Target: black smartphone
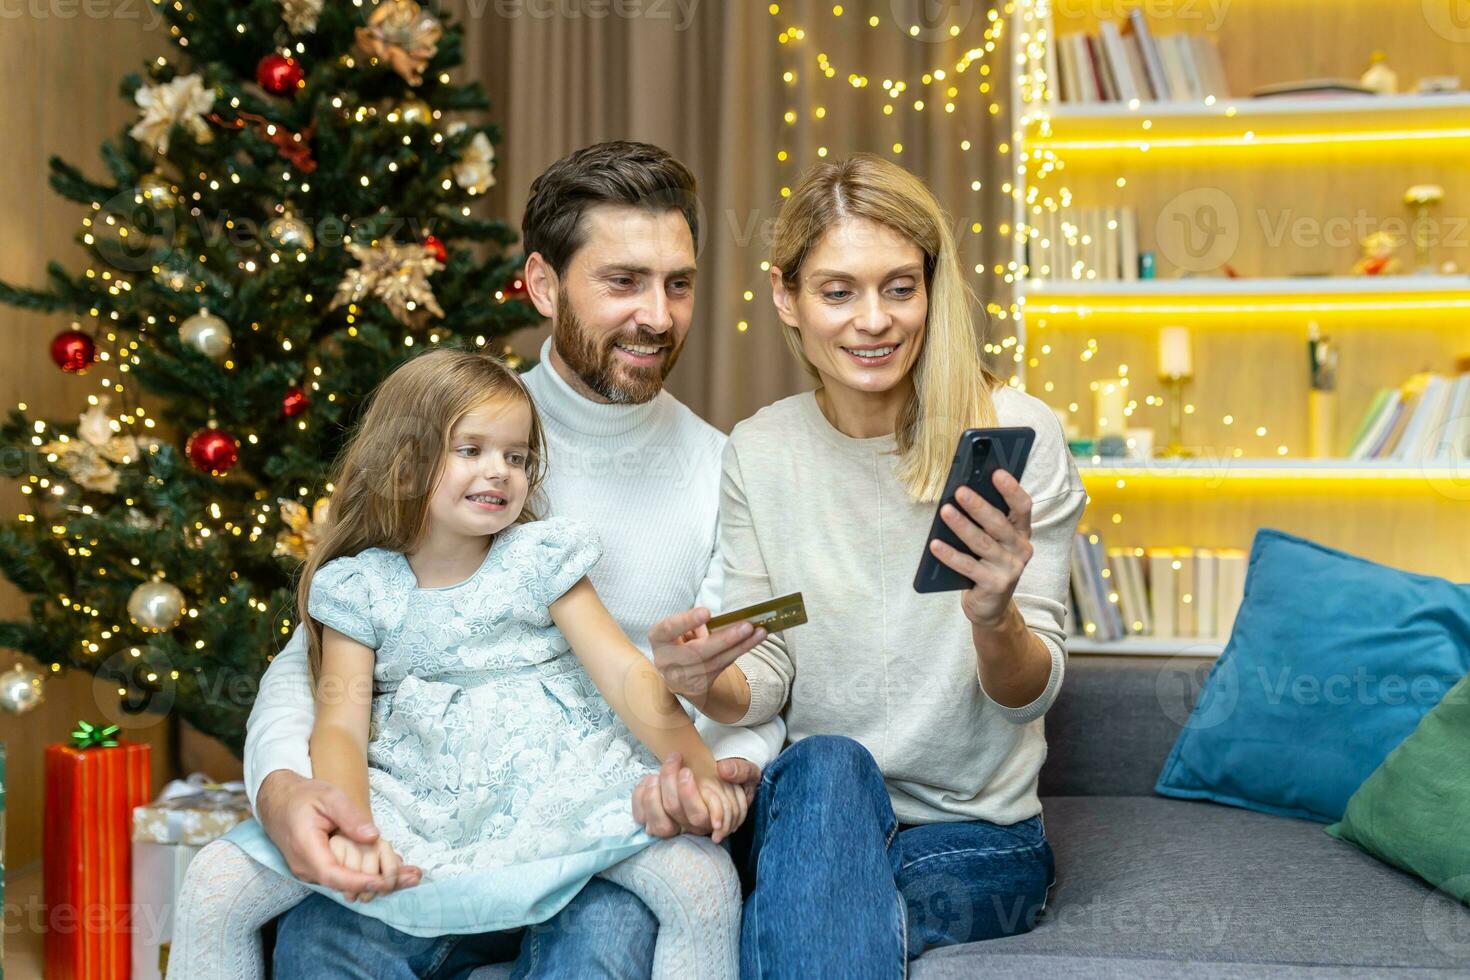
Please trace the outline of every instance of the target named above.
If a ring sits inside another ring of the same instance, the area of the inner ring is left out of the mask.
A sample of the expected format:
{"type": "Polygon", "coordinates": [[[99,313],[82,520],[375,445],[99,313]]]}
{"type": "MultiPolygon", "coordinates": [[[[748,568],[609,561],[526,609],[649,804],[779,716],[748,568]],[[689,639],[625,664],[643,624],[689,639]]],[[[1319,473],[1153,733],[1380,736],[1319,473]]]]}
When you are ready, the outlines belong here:
{"type": "Polygon", "coordinates": [[[973,586],[973,582],[940,561],[930,550],[930,541],[938,539],[967,554],[976,557],[943,520],[941,512],[945,503],[957,505],[954,496],[961,486],[968,486],[1003,513],[1009,514],[1009,507],[992,481],[998,469],[1008,472],[1019,481],[1022,477],[1035,437],[1035,430],[1029,427],[999,427],[983,429],[969,429],[962,433],[945,487],[934,516],[914,582],[914,589],[921,593],[967,590],[973,586]]]}

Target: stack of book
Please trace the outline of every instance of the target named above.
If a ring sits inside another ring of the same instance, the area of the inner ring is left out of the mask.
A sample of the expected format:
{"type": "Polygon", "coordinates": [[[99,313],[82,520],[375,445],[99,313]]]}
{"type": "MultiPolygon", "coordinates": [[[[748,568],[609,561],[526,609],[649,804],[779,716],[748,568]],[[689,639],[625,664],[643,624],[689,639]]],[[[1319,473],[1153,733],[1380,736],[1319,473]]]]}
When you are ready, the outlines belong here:
{"type": "Polygon", "coordinates": [[[1372,459],[1411,462],[1459,462],[1470,460],[1470,373],[1448,376],[1421,372],[1398,388],[1382,388],[1376,393],[1349,443],[1348,458],[1360,460],[1372,459]]]}
{"type": "Polygon", "coordinates": [[[1106,207],[1102,208],[1067,208],[1056,211],[1043,210],[1034,220],[1034,232],[1028,239],[1028,264],[1031,278],[1111,281],[1139,279],[1138,215],[1133,207],[1106,207]]]}
{"type": "Polygon", "coordinates": [[[1243,596],[1248,553],[1240,548],[1106,548],[1098,532],[1078,531],[1074,544],[1071,568],[1072,586],[1067,628],[1069,635],[1103,642],[1138,636],[1222,640],[1228,637],[1243,596]]]}
{"type": "Polygon", "coordinates": [[[1177,101],[1202,101],[1210,95],[1220,100],[1229,94],[1219,51],[1212,36],[1182,33],[1154,36],[1141,10],[1134,9],[1122,25],[1102,20],[1097,34],[1074,33],[1058,36],[1047,47],[1046,75],[1058,83],[1047,87],[1047,100],[1071,103],[1177,101]]]}

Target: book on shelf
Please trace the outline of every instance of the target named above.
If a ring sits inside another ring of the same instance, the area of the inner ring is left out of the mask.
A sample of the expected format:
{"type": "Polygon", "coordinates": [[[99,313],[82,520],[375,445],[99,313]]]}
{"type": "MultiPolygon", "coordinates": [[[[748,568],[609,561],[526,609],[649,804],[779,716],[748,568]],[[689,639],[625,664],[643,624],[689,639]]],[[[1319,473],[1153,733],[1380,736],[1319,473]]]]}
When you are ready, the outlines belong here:
{"type": "Polygon", "coordinates": [[[1049,40],[1045,65],[1048,79],[1046,101],[1063,103],[1201,101],[1212,95],[1220,99],[1229,95],[1219,51],[1213,36],[1180,32],[1161,35],[1154,34],[1141,10],[1134,9],[1123,23],[1101,20],[1095,34],[1080,32],[1056,35],[1047,21],[1049,40]]]}
{"type": "Polygon", "coordinates": [[[1213,637],[1220,634],[1216,620],[1217,606],[1214,600],[1218,594],[1217,581],[1218,565],[1217,556],[1214,550],[1201,548],[1196,550],[1194,557],[1195,569],[1195,583],[1194,588],[1196,599],[1194,603],[1195,627],[1195,635],[1203,637],[1213,637]]]}
{"type": "Polygon", "coordinates": [[[1153,636],[1172,637],[1177,636],[1175,591],[1176,579],[1171,568],[1175,558],[1172,549],[1152,548],[1146,550],[1148,562],[1149,601],[1153,624],[1153,636]]]}
{"type": "Polygon", "coordinates": [[[1047,41],[1044,47],[1044,58],[1042,66],[1045,74],[1045,84],[1043,90],[1043,102],[1056,103],[1060,98],[1060,86],[1061,82],[1059,48],[1049,8],[1044,23],[1047,41]]]}
{"type": "Polygon", "coordinates": [[[1116,24],[1110,21],[1104,21],[1099,24],[1098,41],[1115,82],[1115,100],[1126,102],[1136,99],[1143,99],[1144,95],[1139,86],[1139,80],[1134,74],[1134,65],[1127,55],[1124,40],[1116,24]]]}
{"type": "Polygon", "coordinates": [[[1079,531],[1075,539],[1071,567],[1072,588],[1067,614],[1069,634],[1100,642],[1111,642],[1130,637],[1216,640],[1229,634],[1243,597],[1248,553],[1237,548],[1137,547],[1107,547],[1096,531],[1079,531]]]}
{"type": "Polygon", "coordinates": [[[1174,562],[1169,565],[1175,575],[1175,621],[1176,635],[1183,637],[1199,636],[1195,599],[1197,568],[1195,557],[1188,549],[1176,549],[1174,562]]]}
{"type": "Polygon", "coordinates": [[[1027,264],[1029,278],[1049,280],[1066,279],[1085,279],[1099,281],[1133,281],[1138,279],[1138,222],[1136,209],[1128,207],[1086,208],[1070,207],[1056,211],[1044,211],[1035,219],[1034,232],[1027,239],[1027,264]]]}
{"type": "Polygon", "coordinates": [[[1470,459],[1470,372],[1449,376],[1425,372],[1413,376],[1397,388],[1387,388],[1377,391],[1356,427],[1348,449],[1348,458],[1356,460],[1387,460],[1410,463],[1454,463],[1470,459]]]}
{"type": "Polygon", "coordinates": [[[1138,48],[1145,70],[1150,97],[1154,100],[1162,100],[1167,98],[1167,83],[1164,77],[1162,65],[1156,44],[1146,18],[1141,10],[1135,9],[1130,12],[1125,31],[1131,42],[1138,48]]]}

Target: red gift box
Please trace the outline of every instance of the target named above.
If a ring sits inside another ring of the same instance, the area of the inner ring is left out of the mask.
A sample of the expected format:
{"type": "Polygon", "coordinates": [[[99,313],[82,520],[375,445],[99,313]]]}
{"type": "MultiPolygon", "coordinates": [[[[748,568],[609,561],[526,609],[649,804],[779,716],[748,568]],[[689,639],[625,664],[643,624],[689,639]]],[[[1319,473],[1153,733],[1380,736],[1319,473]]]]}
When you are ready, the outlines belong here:
{"type": "Polygon", "coordinates": [[[127,980],[130,973],[131,831],[133,809],[150,800],[150,745],[122,742],[112,747],[78,748],[58,743],[45,748],[44,899],[47,907],[44,975],[51,980],[127,980]]]}

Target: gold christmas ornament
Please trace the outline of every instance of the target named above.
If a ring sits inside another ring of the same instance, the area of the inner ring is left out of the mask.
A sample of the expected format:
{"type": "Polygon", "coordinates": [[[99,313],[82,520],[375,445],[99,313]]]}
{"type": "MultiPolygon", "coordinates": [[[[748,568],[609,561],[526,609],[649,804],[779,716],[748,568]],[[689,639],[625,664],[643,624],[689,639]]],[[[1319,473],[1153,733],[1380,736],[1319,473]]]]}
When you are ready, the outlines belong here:
{"type": "Polygon", "coordinates": [[[265,227],[266,238],[272,248],[278,251],[308,252],[314,249],[314,237],[309,226],[290,211],[271,220],[265,227]]]}
{"type": "Polygon", "coordinates": [[[151,206],[157,208],[169,208],[175,206],[178,202],[176,188],[165,176],[155,171],[144,175],[139,179],[138,190],[143,199],[151,206]]]}
{"type": "Polygon", "coordinates": [[[146,632],[165,632],[178,624],[184,612],[184,597],[182,592],[172,584],[159,579],[154,579],[135,588],[128,601],[128,611],[131,621],[146,632]]]}
{"type": "Polygon", "coordinates": [[[326,526],[330,504],[328,498],[319,498],[314,504],[310,512],[300,502],[280,497],[278,501],[281,518],[286,528],[277,535],[273,552],[274,556],[287,556],[303,561],[309,558],[326,526]]]}
{"type": "Polygon", "coordinates": [[[292,33],[299,34],[315,33],[318,20],[323,4],[323,0],[280,0],[283,19],[292,33]]]}
{"type": "Polygon", "coordinates": [[[360,263],[358,268],[348,270],[338,287],[329,310],[348,303],[358,303],[371,296],[381,300],[395,318],[407,327],[423,319],[425,311],[441,318],[445,315],[433,293],[427,278],[444,267],[437,259],[433,258],[420,243],[401,245],[390,242],[379,242],[371,247],[354,242],[346,244],[346,250],[360,263]]]}
{"type": "Polygon", "coordinates": [[[13,668],[0,674],[0,707],[15,714],[23,714],[35,708],[44,701],[43,678],[41,674],[18,663],[13,668]]]}
{"type": "Polygon", "coordinates": [[[400,122],[404,124],[430,124],[433,120],[433,110],[429,104],[419,99],[407,99],[400,103],[389,115],[389,122],[400,122]]]}
{"type": "Polygon", "coordinates": [[[71,479],[84,489],[107,493],[116,493],[119,477],[112,464],[126,465],[137,459],[141,451],[137,440],[131,435],[121,434],[121,424],[110,418],[107,410],[110,403],[110,396],[97,397],[97,404],[80,415],[77,438],[51,441],[40,447],[43,453],[56,455],[56,463],[71,479]]]}
{"type": "Polygon", "coordinates": [[[179,328],[179,336],[182,342],[214,360],[221,360],[229,354],[232,348],[232,336],[229,328],[223,319],[209,312],[207,308],[202,308],[199,312],[183,321],[179,328]]]}
{"type": "Polygon", "coordinates": [[[423,71],[437,52],[437,44],[443,33],[442,23],[432,14],[425,11],[414,0],[384,0],[374,7],[366,27],[357,28],[356,35],[358,49],[367,56],[386,62],[409,84],[415,86],[421,84],[423,71]]]}

